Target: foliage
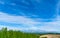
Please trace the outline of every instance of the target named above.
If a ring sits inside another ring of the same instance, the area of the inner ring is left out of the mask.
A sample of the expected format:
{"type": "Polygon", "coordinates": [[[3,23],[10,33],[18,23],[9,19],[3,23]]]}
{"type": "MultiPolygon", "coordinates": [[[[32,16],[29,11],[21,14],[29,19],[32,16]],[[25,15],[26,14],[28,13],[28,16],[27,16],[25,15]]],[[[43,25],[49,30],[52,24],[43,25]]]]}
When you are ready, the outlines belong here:
{"type": "Polygon", "coordinates": [[[15,31],[11,30],[7,30],[7,28],[2,28],[2,30],[0,30],[0,38],[38,38],[40,37],[36,34],[29,33],[25,33],[20,31],[16,31],[15,29],[15,31]]]}

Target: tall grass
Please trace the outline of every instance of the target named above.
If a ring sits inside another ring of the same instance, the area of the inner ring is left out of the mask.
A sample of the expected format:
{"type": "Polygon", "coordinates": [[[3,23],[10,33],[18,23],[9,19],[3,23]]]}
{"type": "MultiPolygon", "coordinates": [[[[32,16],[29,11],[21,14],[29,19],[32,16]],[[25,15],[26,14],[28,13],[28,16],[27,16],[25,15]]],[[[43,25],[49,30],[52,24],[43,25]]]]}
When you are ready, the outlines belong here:
{"type": "Polygon", "coordinates": [[[29,33],[25,33],[20,31],[16,31],[10,30],[7,31],[7,28],[4,28],[0,30],[0,38],[38,38],[40,37],[36,34],[29,33]]]}

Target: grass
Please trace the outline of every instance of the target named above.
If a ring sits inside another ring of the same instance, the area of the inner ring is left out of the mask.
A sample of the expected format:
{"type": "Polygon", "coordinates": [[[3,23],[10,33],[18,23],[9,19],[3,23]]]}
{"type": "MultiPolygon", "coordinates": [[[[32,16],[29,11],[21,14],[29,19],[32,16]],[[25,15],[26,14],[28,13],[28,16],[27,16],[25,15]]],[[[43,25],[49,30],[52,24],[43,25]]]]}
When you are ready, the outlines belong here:
{"type": "Polygon", "coordinates": [[[39,38],[39,35],[34,33],[26,33],[19,31],[18,31],[14,30],[16,31],[10,30],[7,31],[7,28],[4,28],[0,30],[0,38],[39,38]]]}

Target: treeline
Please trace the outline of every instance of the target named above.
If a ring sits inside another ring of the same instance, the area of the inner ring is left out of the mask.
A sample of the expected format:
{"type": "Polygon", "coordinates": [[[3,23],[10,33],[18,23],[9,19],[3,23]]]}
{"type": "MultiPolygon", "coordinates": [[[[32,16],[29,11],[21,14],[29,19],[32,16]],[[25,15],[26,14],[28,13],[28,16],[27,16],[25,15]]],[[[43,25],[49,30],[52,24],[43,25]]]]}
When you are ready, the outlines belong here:
{"type": "Polygon", "coordinates": [[[20,31],[16,31],[15,29],[15,31],[11,30],[7,30],[7,28],[2,28],[0,31],[0,38],[38,38],[40,37],[36,34],[29,33],[25,33],[20,31]]]}

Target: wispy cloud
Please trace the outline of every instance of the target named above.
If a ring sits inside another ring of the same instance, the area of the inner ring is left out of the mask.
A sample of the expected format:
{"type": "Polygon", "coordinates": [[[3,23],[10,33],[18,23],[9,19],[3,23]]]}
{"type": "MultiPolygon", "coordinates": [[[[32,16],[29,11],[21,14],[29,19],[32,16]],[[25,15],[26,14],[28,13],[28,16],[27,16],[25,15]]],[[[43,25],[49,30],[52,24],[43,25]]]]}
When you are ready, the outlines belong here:
{"type": "Polygon", "coordinates": [[[32,25],[36,23],[38,22],[33,22],[35,21],[29,18],[27,18],[23,16],[13,16],[6,14],[2,12],[0,12],[0,21],[2,21],[14,23],[21,24],[19,23],[30,25],[28,24],[32,25]]]}
{"type": "MultiPolygon", "coordinates": [[[[23,16],[14,16],[7,14],[3,12],[0,12],[0,21],[3,22],[11,23],[20,24],[28,26],[35,26],[33,25],[38,24],[38,22],[34,22],[36,21],[30,18],[27,18],[23,16]]],[[[20,25],[19,24],[19,26],[20,26],[20,25]]]]}
{"type": "MultiPolygon", "coordinates": [[[[23,30],[21,31],[25,30],[30,31],[28,30],[37,31],[41,30],[50,32],[51,31],[60,32],[60,16],[58,14],[60,7],[59,8],[60,4],[60,1],[57,6],[56,10],[57,14],[56,12],[57,16],[57,17],[53,19],[46,19],[36,18],[32,19],[34,18],[27,18],[29,17],[33,17],[31,16],[36,17],[37,17],[37,15],[33,15],[33,14],[30,16],[25,15],[27,14],[21,13],[23,16],[16,16],[10,15],[6,13],[2,12],[0,12],[0,22],[3,22],[16,24],[22,24],[17,26],[19,26],[19,27],[15,27],[12,25],[11,27],[8,23],[7,25],[5,24],[6,25],[2,24],[2,26],[0,23],[0,28],[5,27],[9,28],[7,29],[19,30],[23,30]],[[21,29],[20,25],[21,27],[23,25],[28,27],[22,27],[21,29]],[[49,21],[50,20],[50,22],[46,22],[49,21]]],[[[0,4],[4,4],[4,2],[0,1],[0,4]]],[[[40,2],[39,0],[35,0],[33,1],[40,2]]],[[[13,3],[11,3],[11,5],[16,5],[13,3]]],[[[23,2],[24,2],[24,1],[23,0],[23,2]]],[[[14,10],[15,10],[15,9],[14,8],[14,10]]]]}
{"type": "MultiPolygon", "coordinates": [[[[0,12],[0,21],[10,23],[20,24],[25,25],[30,27],[23,28],[25,27],[21,28],[15,27],[9,27],[9,24],[8,26],[0,25],[0,27],[6,27],[10,29],[14,29],[23,30],[30,30],[34,31],[38,30],[39,32],[39,30],[50,31],[57,31],[58,32],[59,31],[60,33],[59,29],[60,25],[60,20],[58,20],[50,22],[43,22],[39,21],[39,22],[33,19],[24,17],[25,16],[12,16],[3,12],[0,12]]],[[[60,19],[60,15],[58,18],[60,19]]],[[[19,26],[20,26],[20,25],[19,24],[19,26]]]]}

